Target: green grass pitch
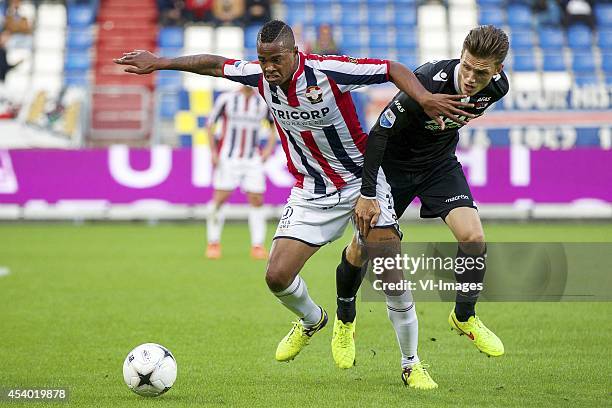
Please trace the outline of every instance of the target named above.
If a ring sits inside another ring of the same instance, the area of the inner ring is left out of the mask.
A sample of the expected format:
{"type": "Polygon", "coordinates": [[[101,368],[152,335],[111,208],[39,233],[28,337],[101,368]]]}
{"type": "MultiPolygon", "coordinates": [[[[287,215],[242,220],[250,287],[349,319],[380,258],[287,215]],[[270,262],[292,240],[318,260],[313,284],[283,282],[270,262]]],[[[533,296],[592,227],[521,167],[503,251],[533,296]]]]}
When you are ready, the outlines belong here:
{"type": "MultiPolygon", "coordinates": [[[[227,224],[223,238],[224,259],[215,262],[203,259],[204,226],[193,224],[164,224],[154,227],[141,224],[0,224],[0,266],[9,267],[10,273],[0,278],[0,387],[62,386],[71,388],[70,406],[131,407],[219,406],[305,407],[370,406],[492,407],[527,406],[581,407],[612,406],[612,303],[482,303],[478,310],[481,317],[504,341],[507,354],[500,358],[486,358],[465,339],[450,332],[446,320],[451,304],[425,303],[417,304],[420,326],[420,355],[441,387],[431,393],[405,389],[400,380],[398,347],[383,303],[358,303],[357,366],[345,372],[335,368],[330,351],[331,325],[313,338],[309,347],[292,363],[277,363],[274,359],[276,344],[289,330],[292,317],[268,291],[263,278],[265,264],[248,258],[248,230],[244,224],[227,224]],[[153,341],[169,347],[178,361],[179,376],[173,389],[158,399],[145,399],[134,394],[124,385],[121,372],[124,357],[135,345],[153,341]]],[[[489,224],[484,227],[489,241],[612,241],[612,224],[489,224]]],[[[313,298],[332,314],[335,309],[335,269],[342,246],[348,241],[349,231],[345,238],[320,250],[302,272],[313,298]]],[[[406,224],[403,229],[409,241],[452,240],[442,224],[406,224]]]]}

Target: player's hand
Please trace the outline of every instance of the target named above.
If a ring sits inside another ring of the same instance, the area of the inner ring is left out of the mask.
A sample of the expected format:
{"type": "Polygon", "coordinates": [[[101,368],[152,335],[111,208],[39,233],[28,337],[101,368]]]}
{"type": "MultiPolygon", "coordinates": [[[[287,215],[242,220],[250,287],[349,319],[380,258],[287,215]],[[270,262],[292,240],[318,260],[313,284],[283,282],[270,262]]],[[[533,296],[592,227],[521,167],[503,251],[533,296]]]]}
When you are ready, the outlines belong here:
{"type": "Polygon", "coordinates": [[[129,73],[142,74],[148,74],[158,69],[159,69],[159,63],[162,58],[146,50],[135,50],[131,52],[124,53],[122,57],[113,60],[116,64],[129,66],[124,71],[129,73]]]}
{"type": "Polygon", "coordinates": [[[436,121],[440,126],[443,131],[445,128],[445,124],[442,117],[446,117],[459,124],[466,125],[467,121],[460,118],[460,116],[471,119],[476,117],[476,115],[468,113],[460,108],[471,108],[475,105],[460,101],[468,95],[429,94],[420,104],[428,116],[436,121]]]}
{"type": "Polygon", "coordinates": [[[361,197],[357,200],[354,212],[356,213],[354,217],[359,231],[362,237],[366,238],[371,228],[375,226],[378,220],[380,213],[380,208],[376,198],[369,199],[361,197]]]}
{"type": "Polygon", "coordinates": [[[219,162],[219,156],[218,152],[214,151],[212,151],[211,154],[211,161],[213,168],[216,168],[219,162]]]}

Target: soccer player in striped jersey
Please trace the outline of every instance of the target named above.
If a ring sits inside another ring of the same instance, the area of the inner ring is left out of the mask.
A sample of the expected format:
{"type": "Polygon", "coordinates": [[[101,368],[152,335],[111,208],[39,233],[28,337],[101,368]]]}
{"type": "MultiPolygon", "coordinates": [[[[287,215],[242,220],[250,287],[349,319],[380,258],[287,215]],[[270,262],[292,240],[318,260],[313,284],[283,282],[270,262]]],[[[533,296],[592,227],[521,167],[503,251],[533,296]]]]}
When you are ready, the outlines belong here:
{"type": "Polygon", "coordinates": [[[219,123],[219,139],[218,144],[214,137],[210,138],[211,157],[214,168],[214,177],[213,181],[214,195],[209,207],[207,222],[207,244],[206,256],[211,259],[217,259],[221,257],[220,239],[224,221],[223,205],[238,186],[246,194],[251,207],[248,214],[248,221],[251,238],[251,257],[255,259],[267,259],[267,252],[264,246],[266,228],[266,221],[263,209],[263,194],[265,190],[265,178],[263,170],[263,163],[271,154],[275,146],[275,132],[267,104],[251,87],[243,86],[240,90],[223,93],[216,98],[207,126],[209,135],[213,134],[214,124],[219,123]],[[267,132],[267,143],[260,152],[260,143],[265,136],[267,132]],[[270,124],[269,131],[261,125],[267,120],[270,124]]]}
{"type": "MultiPolygon", "coordinates": [[[[322,246],[340,237],[353,215],[354,206],[360,195],[361,173],[367,135],[361,129],[349,91],[366,85],[391,82],[416,100],[431,119],[444,127],[443,116],[465,125],[464,117],[474,117],[461,109],[469,105],[462,102],[463,95],[434,94],[426,90],[411,71],[397,62],[363,58],[309,55],[299,52],[291,28],[281,21],[275,20],[265,24],[258,34],[257,43],[258,62],[240,61],[208,54],[166,59],[142,50],[125,53],[116,63],[129,66],[124,71],[139,74],[146,74],[162,69],[178,70],[225,78],[257,88],[271,109],[287,160],[288,168],[296,180],[276,231],[266,271],[266,284],[278,300],[299,318],[277,347],[276,356],[277,361],[291,361],[327,323],[327,313],[313,301],[299,272],[307,261],[322,246]]],[[[421,390],[438,387],[417,357],[418,324],[410,293],[386,293],[389,316],[397,335],[402,355],[402,367],[411,367],[410,386],[421,390]]],[[[383,171],[377,177],[377,197],[381,210],[377,223],[365,239],[384,242],[394,251],[399,246],[400,236],[389,187],[383,171]]],[[[338,366],[348,368],[354,364],[354,321],[347,323],[337,313],[332,338],[332,353],[338,366]]],[[[356,269],[360,271],[364,260],[357,244],[344,253],[337,271],[337,280],[356,269]]],[[[354,299],[339,297],[338,303],[352,303],[354,299]]]]}

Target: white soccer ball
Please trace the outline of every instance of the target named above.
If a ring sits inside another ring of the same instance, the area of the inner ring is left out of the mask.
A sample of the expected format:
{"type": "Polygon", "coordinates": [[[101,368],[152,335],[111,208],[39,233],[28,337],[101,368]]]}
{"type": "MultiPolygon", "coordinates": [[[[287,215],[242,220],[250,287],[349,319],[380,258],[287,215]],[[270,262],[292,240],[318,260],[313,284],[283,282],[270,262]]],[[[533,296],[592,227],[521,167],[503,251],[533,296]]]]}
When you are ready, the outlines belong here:
{"type": "Polygon", "coordinates": [[[147,343],[138,346],[131,351],[127,356],[124,362],[123,369],[123,374],[125,382],[132,391],[142,396],[155,397],[167,392],[173,385],[176,379],[177,373],[177,366],[175,358],[168,349],[158,344],[152,343],[147,343]]]}

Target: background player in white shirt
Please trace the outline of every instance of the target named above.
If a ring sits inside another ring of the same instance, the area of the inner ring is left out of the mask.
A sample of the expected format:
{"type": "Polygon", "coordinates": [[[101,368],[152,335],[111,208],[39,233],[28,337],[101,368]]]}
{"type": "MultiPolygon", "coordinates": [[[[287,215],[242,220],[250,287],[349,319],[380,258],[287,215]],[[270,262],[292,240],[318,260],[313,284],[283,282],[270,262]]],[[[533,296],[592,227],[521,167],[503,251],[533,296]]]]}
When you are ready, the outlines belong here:
{"type": "Polygon", "coordinates": [[[248,215],[248,221],[251,238],[251,257],[258,259],[267,259],[267,252],[264,246],[266,230],[266,220],[263,205],[263,195],[266,186],[263,165],[275,147],[275,132],[267,104],[251,87],[243,86],[240,90],[223,93],[217,97],[208,121],[208,134],[212,135],[216,123],[218,137],[210,137],[211,156],[214,169],[213,181],[214,193],[210,206],[207,221],[207,245],[206,256],[211,259],[221,258],[221,246],[220,241],[224,220],[223,205],[238,186],[247,196],[250,207],[248,215]],[[267,136],[266,145],[260,150],[260,142],[267,136]],[[263,126],[264,121],[269,121],[269,129],[263,126]]]}
{"type": "MultiPolygon", "coordinates": [[[[467,105],[461,101],[463,95],[432,94],[423,87],[413,73],[401,64],[392,61],[306,55],[298,52],[291,28],[277,19],[265,24],[258,34],[257,48],[259,64],[211,55],[196,55],[171,59],[161,58],[147,51],[135,51],[124,54],[116,63],[129,66],[125,72],[145,74],[161,69],[179,70],[226,78],[257,88],[271,108],[290,169],[296,180],[276,233],[266,272],[266,284],[281,303],[300,318],[278,346],[275,357],[279,361],[291,361],[308,343],[311,337],[327,324],[327,313],[311,299],[304,281],[298,274],[306,262],[323,245],[340,237],[353,214],[354,205],[359,197],[366,135],[361,129],[350,94],[352,89],[371,84],[392,82],[401,90],[412,96],[423,108],[425,113],[444,127],[443,116],[465,125],[458,116],[474,117],[460,109],[467,105]]],[[[388,315],[396,332],[402,355],[402,366],[412,368],[407,383],[413,388],[428,389],[437,387],[417,356],[418,324],[410,293],[387,293],[388,315]]],[[[366,238],[370,241],[384,242],[394,252],[399,245],[399,234],[391,200],[390,188],[381,170],[377,192],[381,213],[377,223],[366,238]]],[[[354,362],[354,322],[349,327],[336,318],[332,343],[334,359],[340,367],[349,368],[354,362]]],[[[337,270],[337,277],[347,268],[361,268],[363,261],[355,239],[347,252],[337,270]]]]}

